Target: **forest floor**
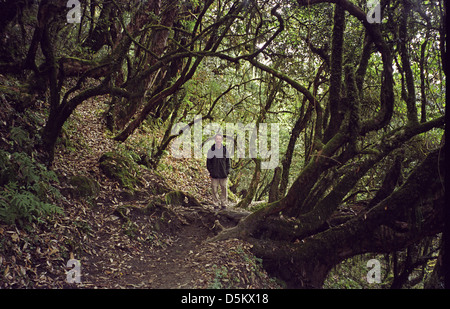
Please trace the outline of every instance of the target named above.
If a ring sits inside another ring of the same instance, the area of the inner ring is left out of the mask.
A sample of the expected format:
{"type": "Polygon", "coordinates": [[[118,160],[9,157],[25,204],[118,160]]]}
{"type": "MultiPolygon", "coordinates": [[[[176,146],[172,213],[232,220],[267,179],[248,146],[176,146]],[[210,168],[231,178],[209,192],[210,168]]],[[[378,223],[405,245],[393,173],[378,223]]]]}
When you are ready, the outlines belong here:
{"type": "Polygon", "coordinates": [[[2,275],[0,288],[256,288],[280,288],[279,284],[267,274],[260,261],[251,252],[251,245],[236,239],[219,242],[207,242],[208,238],[215,236],[218,222],[225,227],[236,224],[240,212],[232,207],[218,211],[211,206],[208,174],[201,161],[182,159],[176,160],[167,155],[161,162],[161,168],[155,171],[141,167],[136,175],[140,185],[134,190],[126,190],[115,180],[107,178],[99,167],[99,159],[105,152],[123,149],[128,146],[112,141],[101,115],[107,106],[98,98],[79,106],[65,130],[62,143],[57,148],[53,169],[61,182],[57,185],[63,196],[57,205],[64,209],[64,215],[43,223],[34,223],[30,226],[22,228],[0,224],[0,264],[2,275]],[[162,187],[186,192],[195,197],[200,203],[196,205],[188,203],[164,203],[166,192],[157,195],[155,188],[162,187]],[[76,176],[85,176],[98,182],[98,192],[93,196],[78,196],[70,181],[76,176]],[[79,282],[70,283],[75,268],[68,260],[77,259],[80,264],[79,272],[81,276],[79,282]]]}

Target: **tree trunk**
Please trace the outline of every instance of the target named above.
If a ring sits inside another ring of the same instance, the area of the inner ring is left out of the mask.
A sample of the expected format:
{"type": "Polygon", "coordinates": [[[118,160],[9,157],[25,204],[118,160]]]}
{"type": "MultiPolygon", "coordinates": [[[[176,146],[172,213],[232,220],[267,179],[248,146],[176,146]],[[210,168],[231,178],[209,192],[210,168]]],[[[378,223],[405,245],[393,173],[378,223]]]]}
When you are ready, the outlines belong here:
{"type": "Polygon", "coordinates": [[[418,118],[416,104],[416,98],[414,80],[413,72],[412,72],[409,54],[407,44],[407,36],[408,18],[410,14],[411,9],[411,5],[409,1],[403,1],[404,8],[402,11],[402,15],[400,20],[399,33],[399,45],[400,53],[402,61],[402,68],[405,73],[406,85],[406,95],[404,98],[406,102],[407,108],[407,118],[409,123],[413,125],[418,122],[418,118]]]}
{"type": "Polygon", "coordinates": [[[395,159],[390,170],[386,174],[381,187],[377,192],[374,198],[369,202],[368,207],[369,208],[373,207],[384,199],[391,194],[394,190],[396,186],[401,173],[401,163],[404,158],[400,155],[395,158],[395,159]]]}
{"type": "Polygon", "coordinates": [[[296,142],[302,131],[306,126],[308,122],[311,117],[312,111],[312,104],[308,104],[307,110],[305,114],[300,116],[297,120],[292,130],[288,145],[283,159],[281,163],[282,165],[282,173],[281,178],[279,184],[279,195],[278,193],[279,198],[284,196],[288,187],[290,166],[291,164],[295,146],[296,142]]]}
{"type": "MultiPolygon", "coordinates": [[[[103,7],[99,17],[93,28],[94,23],[91,23],[91,28],[88,36],[83,43],[83,47],[89,47],[93,52],[97,52],[105,45],[113,42],[108,42],[110,32],[109,27],[113,28],[114,24],[110,24],[110,20],[114,20],[116,16],[116,8],[112,2],[107,2],[103,4],[103,7]]],[[[92,2],[91,7],[91,14],[95,11],[94,5],[92,2]]]]}
{"type": "MultiPolygon", "coordinates": [[[[158,90],[158,84],[162,89],[166,88],[163,84],[157,83],[163,81],[168,67],[164,67],[144,77],[137,75],[131,80],[127,82],[127,90],[137,95],[131,100],[126,100],[118,99],[113,100],[109,113],[110,121],[109,128],[115,130],[120,130],[124,128],[129,121],[135,114],[142,105],[149,91],[154,90],[158,90]]],[[[154,1],[148,3],[144,11],[151,10],[152,13],[157,16],[161,15],[161,28],[154,29],[144,45],[150,46],[147,52],[138,47],[137,53],[141,55],[135,63],[142,62],[138,65],[145,68],[153,66],[158,61],[158,57],[162,55],[167,45],[169,34],[169,28],[173,26],[174,21],[178,13],[177,2],[170,3],[165,8],[161,6],[161,1],[154,1]]],[[[135,17],[136,23],[132,23],[132,29],[128,30],[131,34],[138,32],[142,26],[149,22],[149,15],[139,12],[135,17]]]]}
{"type": "Polygon", "coordinates": [[[253,176],[246,195],[243,200],[242,200],[234,207],[241,208],[245,208],[249,206],[252,201],[256,193],[258,186],[260,178],[261,172],[261,159],[257,158],[253,159],[255,163],[255,168],[253,176]]]}
{"type": "Polygon", "coordinates": [[[330,120],[327,129],[324,134],[324,141],[326,142],[331,139],[332,136],[337,133],[343,118],[343,110],[341,100],[342,72],[343,50],[343,46],[345,26],[345,11],[340,5],[335,5],[334,16],[334,21],[332,43],[330,77],[329,99],[328,108],[329,108],[330,120]]]}
{"type": "Polygon", "coordinates": [[[278,200],[282,197],[279,188],[281,178],[282,168],[278,166],[274,169],[274,173],[272,181],[270,184],[268,202],[271,203],[278,200]]]}
{"type": "MultiPolygon", "coordinates": [[[[284,216],[285,210],[281,215],[278,210],[288,208],[283,206],[285,200],[275,202],[243,219],[236,227],[225,230],[211,240],[221,240],[229,238],[241,238],[253,244],[254,253],[262,258],[267,269],[287,282],[289,287],[320,288],[331,268],[343,260],[352,256],[368,252],[385,253],[401,249],[428,236],[434,235],[440,232],[443,226],[444,195],[440,179],[435,177],[443,166],[443,159],[438,150],[428,155],[424,162],[415,168],[403,185],[373,207],[338,226],[331,227],[326,224],[333,212],[324,213],[316,210],[324,207],[334,209],[338,207],[322,201],[317,204],[312,212],[297,219],[284,216]],[[423,218],[418,228],[408,220],[410,212],[419,207],[423,218]]],[[[337,186],[334,190],[337,195],[345,193],[337,186]]]]}

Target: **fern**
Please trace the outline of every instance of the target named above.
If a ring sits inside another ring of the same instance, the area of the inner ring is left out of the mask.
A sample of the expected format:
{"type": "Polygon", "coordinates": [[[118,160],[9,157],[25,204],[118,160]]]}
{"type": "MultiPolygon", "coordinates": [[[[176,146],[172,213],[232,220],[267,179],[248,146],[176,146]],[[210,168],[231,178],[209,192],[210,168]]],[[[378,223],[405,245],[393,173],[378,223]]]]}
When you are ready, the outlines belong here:
{"type": "Polygon", "coordinates": [[[8,184],[0,195],[0,220],[8,224],[18,223],[21,225],[37,220],[42,217],[46,217],[50,215],[59,214],[63,214],[62,209],[52,204],[41,201],[36,195],[29,191],[25,190],[21,190],[16,182],[13,182],[8,184]]]}
{"type": "Polygon", "coordinates": [[[2,186],[7,183],[8,183],[9,179],[11,179],[11,175],[15,174],[11,171],[10,163],[11,155],[7,152],[1,149],[0,150],[0,186],[2,186]]]}
{"type": "Polygon", "coordinates": [[[56,175],[53,171],[49,171],[44,165],[37,162],[27,154],[23,152],[17,152],[10,155],[3,151],[0,154],[0,164],[2,168],[2,183],[7,183],[0,191],[0,220],[8,224],[18,224],[23,225],[35,221],[39,221],[49,216],[64,213],[61,208],[49,202],[61,197],[61,193],[51,184],[59,181],[56,175]],[[4,160],[9,157],[10,160],[4,160]],[[3,171],[9,171],[5,174],[3,171]]]}
{"type": "Polygon", "coordinates": [[[13,141],[17,143],[20,147],[23,147],[25,145],[30,143],[30,138],[28,132],[19,127],[12,127],[10,132],[10,136],[13,141]]]}
{"type": "Polygon", "coordinates": [[[29,187],[33,183],[39,180],[39,172],[38,170],[39,166],[36,166],[35,162],[33,162],[32,158],[27,154],[23,152],[17,152],[12,154],[12,160],[18,175],[20,177],[25,181],[25,185],[29,187]]]}

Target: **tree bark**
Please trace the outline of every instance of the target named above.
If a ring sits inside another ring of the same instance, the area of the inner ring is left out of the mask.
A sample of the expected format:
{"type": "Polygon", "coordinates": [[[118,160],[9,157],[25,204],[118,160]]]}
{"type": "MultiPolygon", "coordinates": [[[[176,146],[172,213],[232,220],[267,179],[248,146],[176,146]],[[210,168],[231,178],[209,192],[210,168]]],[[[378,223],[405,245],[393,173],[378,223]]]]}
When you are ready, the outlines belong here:
{"type": "MultiPolygon", "coordinates": [[[[148,1],[144,12],[149,11],[156,16],[161,16],[161,27],[153,29],[151,33],[143,45],[149,45],[148,49],[144,51],[142,47],[138,46],[137,54],[136,58],[140,61],[135,61],[137,65],[144,68],[151,67],[157,63],[162,55],[167,45],[169,33],[168,29],[172,27],[178,12],[178,1],[168,4],[163,8],[160,0],[148,1]]],[[[124,128],[128,122],[135,114],[142,105],[147,94],[153,89],[156,93],[158,82],[163,80],[169,66],[164,66],[158,70],[144,77],[136,75],[135,77],[128,81],[126,87],[129,92],[137,94],[133,100],[113,100],[109,113],[112,121],[110,128],[114,130],[120,130],[124,128]]],[[[137,34],[144,25],[152,22],[147,14],[139,11],[134,18],[136,21],[128,31],[128,35],[137,37],[137,34]]],[[[131,40],[130,36],[127,40],[131,40]]],[[[161,85],[163,89],[166,87],[161,85]]]]}
{"type": "Polygon", "coordinates": [[[425,55],[428,43],[428,34],[421,46],[421,51],[419,64],[420,76],[421,101],[421,118],[420,122],[423,123],[427,121],[427,115],[426,111],[427,107],[427,99],[425,83],[425,76],[427,72],[425,55]]]}
{"type": "Polygon", "coordinates": [[[386,174],[381,187],[377,192],[373,199],[368,203],[368,209],[376,205],[393,192],[397,184],[399,178],[401,174],[401,163],[403,159],[402,155],[398,155],[395,159],[390,169],[386,174]]]}
{"type": "Polygon", "coordinates": [[[268,202],[270,203],[274,202],[278,200],[282,197],[281,192],[279,190],[280,181],[282,176],[281,174],[283,169],[279,166],[277,166],[274,170],[274,174],[272,180],[272,181],[269,186],[269,191],[268,202]]]}
{"type": "MultiPolygon", "coordinates": [[[[413,171],[403,185],[382,201],[367,211],[356,216],[345,223],[331,228],[325,228],[313,234],[300,235],[296,231],[300,229],[301,221],[295,222],[288,218],[280,216],[266,218],[262,224],[258,224],[258,219],[251,215],[244,219],[244,225],[238,230],[233,230],[232,237],[240,237],[253,244],[253,252],[263,259],[266,268],[287,282],[288,287],[301,288],[321,288],[330,269],[339,262],[352,256],[368,252],[385,253],[401,249],[425,237],[439,233],[443,227],[444,194],[440,180],[435,177],[438,169],[443,167],[443,159],[439,157],[439,150],[433,152],[417,167],[413,171]],[[420,223],[420,228],[415,228],[412,222],[408,222],[408,215],[415,207],[420,207],[423,219],[420,223]],[[270,235],[264,229],[273,224],[273,231],[284,231],[284,237],[273,238],[274,234],[270,235]]],[[[230,230],[226,230],[211,240],[220,240],[230,230]]]]}
{"type": "Polygon", "coordinates": [[[399,29],[399,45],[400,53],[402,61],[402,68],[405,74],[406,84],[407,91],[405,99],[407,107],[407,117],[408,121],[412,124],[416,124],[418,123],[416,103],[416,98],[414,80],[413,72],[412,72],[409,54],[407,44],[407,35],[408,19],[411,9],[411,5],[409,1],[405,0],[403,2],[404,10],[403,8],[402,12],[399,29]]]}
{"type": "Polygon", "coordinates": [[[334,22],[332,40],[331,63],[330,72],[329,95],[329,100],[328,104],[330,119],[328,126],[324,134],[324,142],[328,142],[334,134],[336,134],[343,119],[344,110],[341,101],[342,75],[343,48],[345,25],[345,11],[340,5],[335,5],[334,16],[334,22]]]}
{"type": "Polygon", "coordinates": [[[255,163],[255,168],[253,176],[246,195],[243,200],[242,200],[234,207],[241,208],[245,208],[249,206],[252,201],[256,193],[260,178],[261,172],[261,159],[257,158],[253,159],[255,163]]]}
{"type": "MultiPolygon", "coordinates": [[[[279,189],[278,199],[282,198],[286,193],[288,186],[290,166],[291,164],[295,145],[300,134],[303,131],[311,117],[313,109],[313,106],[309,103],[305,114],[300,116],[297,120],[292,130],[287,148],[283,159],[281,163],[282,165],[282,173],[281,178],[279,184],[279,188],[277,187],[278,191],[279,189]]],[[[275,200],[270,200],[271,202],[275,200]]]]}
{"type": "MultiPolygon", "coordinates": [[[[439,151],[431,153],[424,162],[413,171],[408,179],[403,185],[388,196],[383,192],[383,199],[365,213],[331,229],[327,223],[336,211],[342,200],[362,176],[384,157],[414,136],[437,126],[442,126],[444,117],[426,123],[402,128],[386,134],[377,146],[379,152],[371,155],[357,164],[349,163],[350,168],[332,188],[330,192],[321,198],[308,199],[309,205],[298,206],[297,200],[304,201],[308,195],[311,180],[315,183],[315,178],[324,171],[329,160],[320,157],[312,159],[291,188],[285,198],[270,204],[245,218],[235,227],[224,231],[214,239],[220,240],[232,237],[241,238],[254,243],[256,253],[279,275],[284,276],[279,271],[284,267],[301,278],[292,283],[295,287],[320,287],[329,269],[345,258],[371,250],[375,252],[397,248],[397,244],[402,244],[401,248],[427,235],[437,233],[442,227],[439,213],[443,204],[442,185],[437,177],[439,165],[438,163],[439,151]],[[408,212],[414,207],[421,207],[421,212],[431,218],[426,228],[414,229],[408,221],[408,212]],[[387,233],[391,238],[388,245],[384,245],[377,237],[381,237],[387,233]],[[417,230],[423,231],[416,235],[405,234],[404,229],[405,224],[411,233],[417,230]],[[433,224],[434,219],[438,224],[433,224]],[[399,230],[401,235],[396,235],[399,230]]],[[[332,150],[343,142],[337,133],[323,149],[323,153],[332,155],[332,150]]]]}
{"type": "MultiPolygon", "coordinates": [[[[110,32],[109,27],[114,28],[114,24],[110,24],[110,20],[114,20],[116,16],[116,9],[112,2],[105,2],[103,6],[102,10],[98,19],[94,26],[93,21],[91,24],[91,28],[88,36],[83,43],[83,47],[90,48],[92,51],[97,52],[105,45],[113,42],[108,42],[110,32]]],[[[91,13],[93,14],[95,8],[93,2],[91,5],[91,13]]]]}

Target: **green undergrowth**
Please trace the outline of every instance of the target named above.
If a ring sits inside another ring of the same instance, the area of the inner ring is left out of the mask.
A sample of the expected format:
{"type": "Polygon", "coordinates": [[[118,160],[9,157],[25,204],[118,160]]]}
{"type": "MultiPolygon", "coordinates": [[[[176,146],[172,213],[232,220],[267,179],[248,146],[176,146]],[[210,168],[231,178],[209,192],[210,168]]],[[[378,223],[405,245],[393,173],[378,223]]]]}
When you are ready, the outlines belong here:
{"type": "Polygon", "coordinates": [[[9,224],[17,224],[21,226],[28,224],[35,221],[40,222],[46,218],[55,214],[62,214],[63,210],[59,207],[55,205],[55,201],[62,197],[55,185],[59,182],[55,173],[49,170],[35,159],[33,155],[25,152],[10,152],[0,149],[0,221],[9,224]]]}
{"type": "Polygon", "coordinates": [[[46,115],[45,109],[41,108],[41,101],[27,94],[27,85],[15,80],[8,81],[2,80],[10,91],[3,92],[3,98],[0,103],[0,222],[12,225],[26,226],[34,222],[43,222],[56,214],[62,214],[63,210],[54,204],[61,198],[61,194],[57,188],[59,181],[57,175],[43,164],[37,147],[41,141],[40,130],[44,124],[46,115]]]}
{"type": "Polygon", "coordinates": [[[138,178],[139,171],[138,166],[133,157],[126,156],[122,153],[118,152],[108,152],[103,154],[99,161],[100,167],[107,177],[117,180],[121,185],[123,187],[129,190],[134,191],[136,187],[142,185],[142,184],[138,178]]]}
{"type": "Polygon", "coordinates": [[[229,261],[225,258],[223,263],[220,266],[216,264],[212,265],[208,270],[213,276],[212,280],[210,280],[208,288],[213,289],[233,289],[245,286],[251,287],[261,280],[268,280],[273,287],[279,287],[277,282],[273,279],[268,278],[266,273],[262,264],[262,259],[256,257],[249,252],[248,248],[239,245],[230,249],[229,254],[234,260],[229,261]]]}

